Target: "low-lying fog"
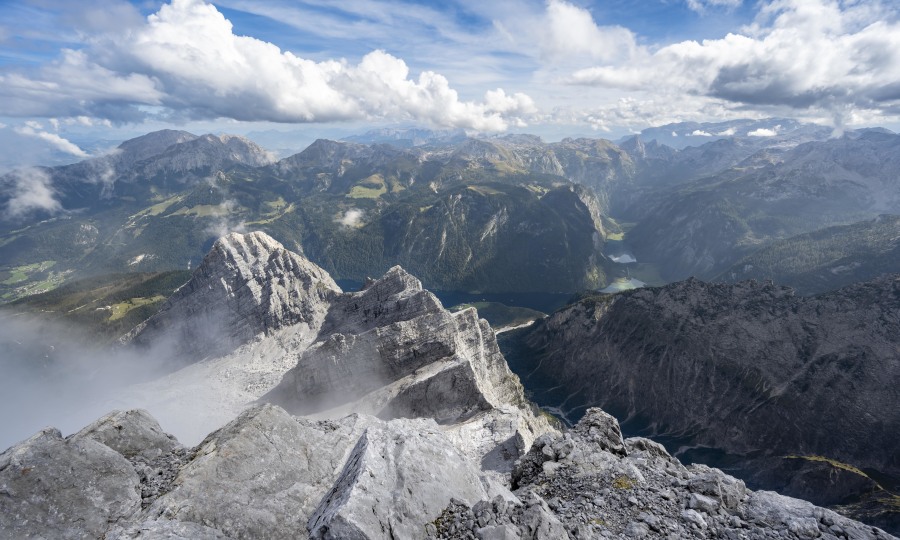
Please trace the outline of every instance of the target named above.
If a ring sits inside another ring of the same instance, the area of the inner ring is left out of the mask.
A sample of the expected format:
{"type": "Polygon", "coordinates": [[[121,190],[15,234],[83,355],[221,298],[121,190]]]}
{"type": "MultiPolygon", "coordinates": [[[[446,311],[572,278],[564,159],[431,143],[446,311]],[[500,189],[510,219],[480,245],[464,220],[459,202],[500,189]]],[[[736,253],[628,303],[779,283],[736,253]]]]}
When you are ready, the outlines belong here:
{"type": "MultiPolygon", "coordinates": [[[[171,371],[171,353],[165,345],[139,351],[123,347],[102,348],[83,345],[90,342],[78,329],[55,323],[19,316],[0,315],[0,393],[6,405],[0,419],[0,452],[46,427],[56,427],[67,436],[115,409],[145,408],[159,420],[163,428],[177,436],[184,444],[196,444],[207,434],[209,425],[200,426],[190,420],[195,411],[177,411],[175,402],[167,408],[168,395],[153,396],[147,391],[132,391],[136,384],[155,379],[171,371]]],[[[198,402],[215,400],[215,396],[203,395],[203,387],[192,389],[194,401],[198,402]]]]}

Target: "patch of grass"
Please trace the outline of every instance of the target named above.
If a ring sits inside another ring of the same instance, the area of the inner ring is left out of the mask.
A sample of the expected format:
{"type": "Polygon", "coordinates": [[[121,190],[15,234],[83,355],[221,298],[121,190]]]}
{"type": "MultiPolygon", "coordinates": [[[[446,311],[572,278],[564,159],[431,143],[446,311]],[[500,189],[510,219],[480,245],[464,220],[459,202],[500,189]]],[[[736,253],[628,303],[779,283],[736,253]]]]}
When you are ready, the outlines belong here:
{"type": "Polygon", "coordinates": [[[482,185],[471,185],[466,188],[477,193],[484,196],[497,195],[502,194],[502,192],[490,187],[482,185]]]}
{"type": "Polygon", "coordinates": [[[190,215],[199,217],[218,216],[228,213],[228,210],[221,205],[199,205],[191,207],[183,207],[165,217],[190,215]]]}
{"type": "Polygon", "coordinates": [[[150,297],[143,297],[131,298],[123,302],[111,305],[111,314],[108,320],[111,321],[115,321],[121,319],[130,311],[141,306],[157,303],[165,300],[165,297],[161,295],[157,295],[150,297]]]}
{"type": "Polygon", "coordinates": [[[625,236],[625,233],[621,232],[617,232],[613,233],[608,233],[606,239],[609,241],[623,241],[625,236]]]}
{"type": "Polygon", "coordinates": [[[146,216],[156,216],[161,214],[174,204],[181,201],[184,197],[184,195],[177,195],[164,200],[141,211],[129,218],[131,220],[146,216]]]}
{"type": "Polygon", "coordinates": [[[632,489],[634,486],[634,481],[629,477],[625,475],[620,475],[614,479],[612,486],[617,489],[632,489]]]}
{"type": "Polygon", "coordinates": [[[801,456],[799,455],[789,455],[784,457],[787,459],[801,459],[816,462],[823,462],[828,464],[835,468],[847,471],[861,476],[866,478],[870,478],[865,472],[854,466],[831,459],[824,456],[816,455],[801,456]]]}
{"type": "Polygon", "coordinates": [[[266,213],[264,218],[257,220],[245,222],[245,225],[262,225],[269,224],[296,210],[296,206],[294,203],[290,203],[279,211],[268,213],[266,213]]]}
{"type": "Polygon", "coordinates": [[[288,204],[283,197],[279,196],[276,200],[272,201],[265,201],[264,204],[272,211],[269,213],[278,213],[288,206],[288,204]]]}
{"type": "Polygon", "coordinates": [[[352,187],[346,197],[357,199],[377,199],[387,192],[387,188],[383,177],[379,174],[375,174],[364,179],[352,187]]]}
{"type": "Polygon", "coordinates": [[[11,276],[2,282],[3,285],[13,285],[27,280],[31,274],[45,271],[52,267],[56,264],[56,261],[49,260],[16,267],[12,268],[8,271],[11,276]]]}

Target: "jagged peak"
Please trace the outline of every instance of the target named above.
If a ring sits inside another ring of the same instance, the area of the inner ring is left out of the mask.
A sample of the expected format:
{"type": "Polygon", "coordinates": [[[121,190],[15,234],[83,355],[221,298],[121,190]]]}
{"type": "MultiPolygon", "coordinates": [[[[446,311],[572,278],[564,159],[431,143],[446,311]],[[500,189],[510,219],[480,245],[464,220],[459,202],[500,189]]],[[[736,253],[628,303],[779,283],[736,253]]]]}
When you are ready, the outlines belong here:
{"type": "MultiPolygon", "coordinates": [[[[255,263],[261,259],[267,259],[272,253],[287,251],[282,244],[261,230],[247,233],[232,232],[218,239],[214,244],[210,253],[220,253],[229,257],[233,260],[243,260],[251,264],[255,263]]],[[[210,259],[207,257],[204,262],[210,259]]]]}
{"type": "Polygon", "coordinates": [[[189,281],[174,293],[159,312],[126,335],[121,341],[147,345],[157,342],[168,332],[178,332],[179,356],[190,361],[214,352],[225,353],[261,334],[269,334],[281,328],[302,323],[309,330],[302,333],[313,332],[319,328],[330,300],[340,294],[341,290],[327,272],[303,257],[284,248],[282,244],[262,231],[247,233],[231,233],[217,240],[189,281]]]}
{"type": "Polygon", "coordinates": [[[422,282],[409,273],[398,264],[391,268],[380,278],[376,280],[367,280],[366,285],[361,292],[374,293],[381,297],[389,296],[406,292],[413,293],[423,291],[422,282]]]}

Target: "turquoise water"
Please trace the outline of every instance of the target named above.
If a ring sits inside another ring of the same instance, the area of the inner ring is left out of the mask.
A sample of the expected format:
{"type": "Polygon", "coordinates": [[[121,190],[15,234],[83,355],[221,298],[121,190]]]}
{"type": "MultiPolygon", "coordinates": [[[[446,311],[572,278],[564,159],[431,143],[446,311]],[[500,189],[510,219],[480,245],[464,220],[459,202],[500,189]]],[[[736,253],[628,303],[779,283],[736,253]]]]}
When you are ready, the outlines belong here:
{"type": "MultiPolygon", "coordinates": [[[[495,302],[510,306],[524,307],[547,313],[551,313],[566,305],[571,297],[571,294],[537,292],[515,293],[490,292],[478,293],[473,293],[461,291],[449,291],[431,290],[438,298],[445,307],[450,307],[460,304],[478,302],[495,302]]],[[[361,281],[344,279],[335,281],[344,291],[357,291],[363,286],[361,281]]]]}

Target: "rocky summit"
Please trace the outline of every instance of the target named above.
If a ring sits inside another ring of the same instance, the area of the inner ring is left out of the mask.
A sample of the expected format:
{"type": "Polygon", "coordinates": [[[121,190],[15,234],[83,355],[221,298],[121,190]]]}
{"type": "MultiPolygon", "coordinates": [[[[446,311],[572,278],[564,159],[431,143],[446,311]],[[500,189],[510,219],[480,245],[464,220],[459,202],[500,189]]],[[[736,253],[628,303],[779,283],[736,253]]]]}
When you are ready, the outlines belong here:
{"type": "Polygon", "coordinates": [[[526,399],[518,378],[509,370],[491,327],[471,309],[452,314],[415,278],[397,266],[356,292],[342,292],[321,269],[261,233],[232,234],[219,241],[189,281],[168,300],[165,308],[130,334],[125,348],[174,356],[181,368],[156,381],[122,390],[130,396],[153,396],[149,410],[114,411],[68,437],[50,427],[0,453],[0,537],[143,539],[311,538],[322,539],[443,538],[698,538],[887,539],[891,535],[802,501],[746,489],[743,483],[717,470],[701,466],[684,467],[657,443],[644,439],[623,439],[617,421],[599,409],[591,409],[574,428],[564,431],[526,399]],[[210,433],[197,443],[182,444],[153,419],[157,410],[192,418],[210,433]],[[172,338],[195,341],[191,347],[154,348],[172,338]],[[205,314],[217,332],[185,322],[205,314]]]}

